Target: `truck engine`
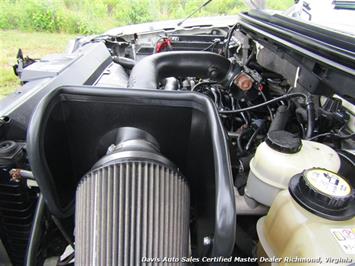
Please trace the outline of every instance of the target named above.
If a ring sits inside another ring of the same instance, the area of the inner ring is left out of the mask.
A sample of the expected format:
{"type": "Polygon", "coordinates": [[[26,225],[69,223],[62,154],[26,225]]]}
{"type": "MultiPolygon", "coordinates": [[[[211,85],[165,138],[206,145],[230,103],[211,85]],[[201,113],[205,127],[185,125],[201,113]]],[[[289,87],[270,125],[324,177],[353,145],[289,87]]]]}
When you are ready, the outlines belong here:
{"type": "MultiPolygon", "coordinates": [[[[2,101],[0,157],[1,178],[0,187],[0,236],[9,261],[14,265],[40,265],[54,261],[54,265],[111,265],[168,264],[178,265],[207,263],[214,265],[225,263],[234,264],[270,262],[270,257],[347,257],[355,261],[355,250],[346,250],[336,238],[345,230],[354,230],[355,218],[354,166],[355,158],[354,89],[354,55],[338,50],[336,56],[326,45],[300,42],[310,34],[300,27],[291,31],[277,19],[268,21],[261,14],[250,12],[242,15],[236,24],[206,25],[139,32],[133,31],[109,32],[103,35],[78,38],[71,46],[67,54],[36,61],[16,71],[24,84],[20,92],[2,101]]],[[[354,45],[339,37],[338,44],[354,45]]],[[[18,66],[25,61],[19,58],[18,66]]]]}

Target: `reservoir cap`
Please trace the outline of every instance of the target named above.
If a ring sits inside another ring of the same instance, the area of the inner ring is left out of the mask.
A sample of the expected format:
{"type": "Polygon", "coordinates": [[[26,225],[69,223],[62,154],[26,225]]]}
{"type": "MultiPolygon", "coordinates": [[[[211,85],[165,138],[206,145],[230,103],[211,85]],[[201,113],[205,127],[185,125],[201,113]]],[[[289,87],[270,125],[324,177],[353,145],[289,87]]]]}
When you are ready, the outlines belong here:
{"type": "Polygon", "coordinates": [[[353,190],[351,186],[344,178],[333,172],[322,168],[313,168],[304,171],[304,172],[295,176],[290,180],[289,187],[290,194],[300,205],[309,211],[321,217],[333,220],[345,220],[353,218],[355,214],[355,199],[353,190]]]}
{"type": "Polygon", "coordinates": [[[272,131],[267,134],[266,143],[269,147],[277,151],[290,154],[296,153],[301,150],[302,144],[301,139],[293,134],[289,132],[281,130],[274,130],[276,131],[272,131]]]}

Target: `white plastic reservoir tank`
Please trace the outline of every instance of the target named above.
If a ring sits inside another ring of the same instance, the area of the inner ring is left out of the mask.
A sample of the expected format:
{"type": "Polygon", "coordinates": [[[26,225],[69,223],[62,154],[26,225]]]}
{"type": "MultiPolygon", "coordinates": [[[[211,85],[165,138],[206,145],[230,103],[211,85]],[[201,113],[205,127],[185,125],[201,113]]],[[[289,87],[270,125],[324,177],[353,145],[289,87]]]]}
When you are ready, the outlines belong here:
{"type": "Polygon", "coordinates": [[[325,169],[311,168],[291,178],[289,189],[278,193],[267,215],[259,219],[257,225],[257,231],[260,243],[258,247],[259,265],[265,265],[265,257],[272,258],[279,258],[278,262],[270,259],[271,265],[297,265],[301,266],[314,265],[325,265],[329,266],[336,265],[346,266],[354,265],[355,259],[355,194],[349,182],[349,177],[345,178],[325,169]]]}
{"type": "Polygon", "coordinates": [[[250,171],[245,192],[247,196],[254,199],[260,203],[270,207],[278,192],[282,190],[287,189],[290,178],[306,169],[317,167],[328,169],[334,172],[338,172],[340,165],[340,159],[337,153],[332,148],[320,143],[311,141],[303,140],[286,131],[273,131],[268,133],[266,140],[259,145],[253,158],[250,163],[250,171]]]}

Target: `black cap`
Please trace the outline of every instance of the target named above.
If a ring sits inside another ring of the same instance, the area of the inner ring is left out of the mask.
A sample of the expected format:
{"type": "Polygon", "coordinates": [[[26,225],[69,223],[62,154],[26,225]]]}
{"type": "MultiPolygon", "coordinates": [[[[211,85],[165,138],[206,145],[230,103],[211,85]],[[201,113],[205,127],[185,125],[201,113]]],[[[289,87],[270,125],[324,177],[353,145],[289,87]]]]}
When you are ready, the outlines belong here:
{"type": "Polygon", "coordinates": [[[355,202],[354,191],[350,184],[343,178],[337,174],[328,170],[320,168],[314,168],[303,171],[304,172],[295,176],[290,180],[289,187],[289,191],[294,200],[307,210],[321,217],[331,220],[335,220],[339,221],[346,220],[353,218],[355,214],[355,202]]]}
{"type": "Polygon", "coordinates": [[[295,135],[289,132],[281,130],[275,130],[277,131],[272,131],[267,134],[266,142],[268,146],[277,151],[290,154],[296,153],[301,150],[302,144],[301,139],[295,135]]]}

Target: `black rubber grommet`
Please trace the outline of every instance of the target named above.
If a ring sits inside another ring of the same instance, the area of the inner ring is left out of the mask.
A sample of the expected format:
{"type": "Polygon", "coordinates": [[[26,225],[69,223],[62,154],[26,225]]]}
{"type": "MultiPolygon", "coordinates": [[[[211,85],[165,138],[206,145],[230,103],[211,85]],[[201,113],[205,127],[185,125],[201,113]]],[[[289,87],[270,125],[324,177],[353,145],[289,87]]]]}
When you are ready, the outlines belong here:
{"type": "Polygon", "coordinates": [[[18,146],[16,142],[8,140],[0,142],[0,155],[3,156],[8,156],[12,154],[17,148],[17,146],[18,146]]]}

